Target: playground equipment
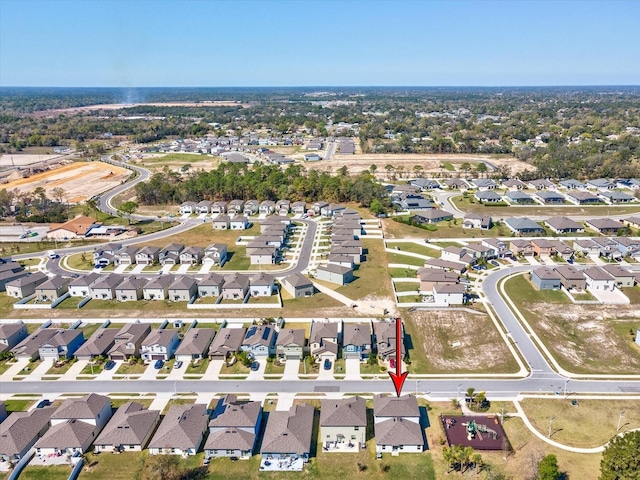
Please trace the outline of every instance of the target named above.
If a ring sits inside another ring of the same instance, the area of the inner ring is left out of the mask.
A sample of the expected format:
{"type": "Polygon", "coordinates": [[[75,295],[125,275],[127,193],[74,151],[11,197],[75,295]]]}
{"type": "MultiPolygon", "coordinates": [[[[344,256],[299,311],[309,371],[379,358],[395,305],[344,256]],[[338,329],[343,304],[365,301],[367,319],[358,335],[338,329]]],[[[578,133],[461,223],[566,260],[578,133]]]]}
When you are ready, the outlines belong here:
{"type": "Polygon", "coordinates": [[[484,433],[494,440],[498,439],[498,435],[496,431],[489,428],[485,425],[476,423],[474,420],[470,420],[467,424],[463,423],[461,424],[466,427],[467,437],[468,440],[473,440],[477,435],[480,440],[483,440],[482,433],[484,433]]]}

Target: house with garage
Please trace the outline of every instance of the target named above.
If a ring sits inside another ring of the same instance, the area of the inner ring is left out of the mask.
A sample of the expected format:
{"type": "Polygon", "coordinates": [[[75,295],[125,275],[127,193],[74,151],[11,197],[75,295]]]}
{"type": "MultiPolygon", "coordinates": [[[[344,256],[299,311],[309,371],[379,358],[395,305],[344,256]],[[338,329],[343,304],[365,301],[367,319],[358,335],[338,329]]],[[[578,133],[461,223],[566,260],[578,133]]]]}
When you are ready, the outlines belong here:
{"type": "Polygon", "coordinates": [[[58,329],[48,328],[43,328],[41,327],[20,342],[12,348],[10,350],[15,358],[20,359],[25,359],[34,360],[39,358],[39,350],[40,346],[47,343],[51,338],[57,334],[58,329]]]}
{"type": "Polygon", "coordinates": [[[212,342],[216,332],[214,328],[202,328],[192,327],[185,333],[183,338],[175,352],[175,357],[177,361],[182,361],[186,363],[203,359],[207,357],[209,348],[212,342]]]}
{"type": "Polygon", "coordinates": [[[309,459],[311,448],[312,434],[315,409],[311,404],[303,404],[293,406],[287,411],[276,411],[270,412],[262,441],[261,452],[261,469],[268,465],[270,470],[301,471],[309,459]],[[280,468],[274,468],[277,464],[280,468]]]}
{"type": "Polygon", "coordinates": [[[459,283],[459,277],[458,273],[436,268],[424,267],[418,269],[416,273],[420,283],[417,287],[420,292],[426,292],[430,293],[435,285],[454,284],[459,283]]]}
{"type": "Polygon", "coordinates": [[[64,401],[50,417],[50,429],[34,444],[37,456],[73,454],[77,452],[81,454],[86,453],[113,414],[109,397],[93,393],[80,398],[70,398],[64,401]]]}
{"type": "Polygon", "coordinates": [[[410,220],[415,223],[422,225],[423,224],[429,224],[438,223],[444,221],[453,220],[453,214],[437,208],[432,208],[432,209],[416,211],[414,215],[410,217],[410,220]]]}
{"type": "Polygon", "coordinates": [[[593,291],[613,291],[615,288],[615,278],[611,274],[599,267],[589,267],[582,271],[586,279],[587,289],[593,291]]]}
{"type": "Polygon", "coordinates": [[[246,460],[252,457],[259,435],[262,418],[262,407],[260,402],[239,400],[232,394],[227,394],[219,400],[213,412],[212,419],[209,423],[209,435],[204,447],[205,458],[214,458],[229,457],[246,460]]]}
{"type": "Polygon", "coordinates": [[[557,253],[555,241],[544,238],[539,238],[537,239],[532,239],[531,242],[534,252],[534,256],[550,257],[557,253]]]}
{"type": "Polygon", "coordinates": [[[592,239],[586,238],[584,239],[574,240],[573,245],[574,250],[579,253],[586,256],[591,256],[600,257],[600,248],[599,244],[595,243],[592,239]]]}
{"type": "Polygon", "coordinates": [[[150,279],[143,288],[143,298],[146,300],[163,300],[168,298],[170,286],[175,280],[173,275],[162,275],[150,279]]]}
{"type": "Polygon", "coordinates": [[[269,200],[265,200],[259,203],[259,214],[264,215],[270,215],[274,213],[275,212],[276,204],[274,201],[269,200]]]}
{"type": "Polygon", "coordinates": [[[614,278],[614,283],[617,288],[624,288],[633,287],[635,284],[635,274],[618,265],[613,264],[609,264],[601,267],[602,269],[614,278]]]}
{"type": "Polygon", "coordinates": [[[317,216],[322,214],[322,211],[327,211],[328,207],[329,207],[329,203],[325,201],[317,201],[312,204],[309,209],[307,213],[312,216],[317,216]]]}
{"type": "Polygon", "coordinates": [[[198,290],[198,297],[212,297],[217,298],[222,294],[222,290],[225,280],[223,276],[215,273],[210,273],[203,279],[199,281],[197,286],[198,290]]]}
{"type": "Polygon", "coordinates": [[[209,200],[203,200],[199,202],[198,202],[196,206],[196,213],[201,214],[207,214],[211,212],[211,207],[212,209],[213,202],[209,200]]]}
{"type": "Polygon", "coordinates": [[[172,358],[180,341],[178,329],[165,329],[154,329],[142,342],[139,353],[141,358],[147,363],[158,360],[162,360],[166,361],[172,358]]]}
{"type": "Polygon", "coordinates": [[[43,436],[50,427],[50,417],[56,411],[57,407],[50,406],[42,408],[36,408],[29,411],[17,411],[10,414],[5,420],[0,423],[0,461],[3,462],[17,463],[26,455],[38,439],[43,436]]]}
{"type": "Polygon", "coordinates": [[[68,292],[68,286],[71,280],[72,279],[59,276],[55,276],[48,279],[36,287],[36,298],[38,302],[54,302],[64,295],[68,292]]]}
{"type": "Polygon", "coordinates": [[[212,214],[219,215],[227,213],[228,203],[229,202],[223,201],[217,201],[212,204],[210,209],[212,214]]]}
{"type": "Polygon", "coordinates": [[[510,249],[513,253],[513,255],[518,256],[534,256],[535,252],[531,243],[531,241],[522,239],[515,239],[510,241],[510,249]]]}
{"type": "Polygon", "coordinates": [[[339,346],[339,334],[338,330],[339,322],[319,321],[314,321],[311,326],[310,337],[309,341],[310,353],[318,363],[322,362],[328,358],[333,363],[338,358],[339,346]]]}
{"type": "Polygon", "coordinates": [[[558,192],[546,190],[536,192],[535,196],[540,202],[546,205],[554,205],[561,204],[565,203],[565,196],[558,192]]]}
{"type": "Polygon", "coordinates": [[[432,258],[425,261],[424,266],[428,268],[430,267],[455,272],[459,274],[464,273],[467,269],[468,265],[460,262],[441,259],[442,258],[432,258]]]}
{"type": "Polygon", "coordinates": [[[314,287],[312,281],[302,274],[296,272],[284,278],[281,282],[282,288],[290,294],[294,298],[311,297],[314,293],[314,287]]]}
{"type": "Polygon", "coordinates": [[[302,359],[304,356],[304,350],[306,341],[304,329],[297,329],[285,328],[279,330],[276,341],[276,352],[279,358],[287,360],[294,359],[302,359]]]}
{"type": "Polygon", "coordinates": [[[143,341],[151,331],[151,327],[149,324],[135,323],[127,323],[120,329],[114,339],[114,344],[107,353],[110,360],[127,360],[133,357],[138,358],[140,349],[143,341]]]}
{"type": "Polygon", "coordinates": [[[619,221],[608,218],[594,218],[586,221],[587,226],[601,234],[606,235],[616,235],[625,228],[623,224],[619,221]]]}
{"type": "Polygon", "coordinates": [[[504,220],[505,225],[513,232],[519,235],[541,235],[545,233],[543,228],[539,224],[528,218],[524,217],[511,217],[504,220]]]}
{"type": "Polygon", "coordinates": [[[168,245],[161,250],[159,254],[159,262],[163,265],[175,265],[179,264],[180,254],[184,249],[186,247],[182,244],[173,243],[173,244],[168,245]]]}
{"type": "Polygon", "coordinates": [[[344,285],[353,281],[353,269],[350,268],[332,264],[321,265],[316,268],[316,277],[317,279],[340,285],[344,285]]]}
{"type": "Polygon", "coordinates": [[[111,273],[109,274],[100,276],[96,282],[91,285],[91,295],[94,300],[114,300],[116,297],[116,289],[124,279],[121,275],[111,273]]]}
{"type": "Polygon", "coordinates": [[[175,302],[182,301],[190,302],[192,298],[197,297],[198,289],[197,281],[192,277],[184,275],[185,276],[177,276],[172,284],[168,288],[168,299],[175,302]]]}
{"type": "Polygon", "coordinates": [[[633,202],[636,200],[634,196],[628,194],[617,190],[610,190],[612,191],[600,192],[597,196],[606,203],[611,204],[624,204],[633,202]]]}
{"type": "Polygon", "coordinates": [[[620,261],[623,257],[622,253],[618,247],[618,243],[610,238],[602,237],[592,237],[591,241],[598,246],[599,251],[598,255],[604,258],[616,261],[620,261]]]}
{"type": "Polygon", "coordinates": [[[521,181],[517,179],[510,179],[505,181],[504,182],[503,180],[502,185],[510,190],[521,190],[526,188],[526,185],[521,181]]]}
{"type": "Polygon", "coordinates": [[[131,265],[135,264],[136,260],[136,255],[139,249],[138,247],[132,246],[124,246],[115,253],[114,258],[114,264],[119,266],[120,265],[131,265]]]}
{"type": "Polygon", "coordinates": [[[59,361],[72,358],[78,349],[85,341],[82,329],[58,329],[55,334],[39,346],[38,353],[41,360],[48,360],[59,361]]]}
{"type": "Polygon", "coordinates": [[[245,202],[244,207],[244,213],[246,216],[257,215],[259,212],[260,203],[258,200],[254,199],[250,199],[245,202]]]}
{"type": "Polygon", "coordinates": [[[79,276],[78,278],[72,279],[68,286],[68,291],[71,297],[84,297],[91,296],[91,288],[94,283],[102,278],[100,274],[92,272],[91,273],[84,275],[79,276]]]}
{"type": "Polygon", "coordinates": [[[74,356],[79,360],[84,361],[90,361],[94,358],[107,354],[114,344],[116,335],[118,334],[118,329],[112,328],[100,328],[92,334],[90,338],[85,341],[75,352],[74,356]]]}
{"type": "Polygon", "coordinates": [[[208,355],[211,360],[225,360],[229,358],[237,352],[239,352],[246,333],[246,328],[236,328],[223,327],[219,331],[212,342],[208,352],[208,355]]]}
{"type": "Polygon", "coordinates": [[[249,291],[249,281],[248,277],[235,273],[226,279],[222,288],[222,295],[224,300],[235,300],[244,299],[249,291]]]}
{"type": "Polygon", "coordinates": [[[249,358],[260,358],[265,359],[270,355],[275,353],[275,343],[276,333],[274,328],[272,325],[264,324],[262,325],[253,325],[248,328],[245,334],[245,337],[241,345],[240,349],[248,354],[249,358]]]}
{"type": "Polygon", "coordinates": [[[488,230],[492,227],[492,221],[491,216],[474,213],[467,213],[464,217],[462,227],[465,228],[488,230]]]}
{"type": "Polygon", "coordinates": [[[291,206],[291,204],[290,200],[282,199],[277,202],[276,203],[276,210],[275,210],[278,215],[282,215],[285,216],[289,214],[291,206]]]}
{"type": "Polygon", "coordinates": [[[536,202],[531,196],[524,192],[517,190],[512,191],[508,191],[505,195],[506,200],[511,204],[518,205],[523,205],[532,204],[536,202]]]}
{"type": "Polygon", "coordinates": [[[208,427],[209,417],[206,404],[185,404],[183,405],[171,405],[148,445],[149,455],[166,454],[189,456],[195,455],[199,451],[208,427]]]}
{"type": "Polygon", "coordinates": [[[466,289],[465,285],[451,283],[453,284],[440,284],[434,285],[432,292],[434,300],[434,303],[445,305],[460,305],[464,304],[466,289]]]}
{"type": "Polygon", "coordinates": [[[472,179],[470,186],[478,190],[484,191],[488,190],[492,190],[497,187],[496,183],[492,179],[481,178],[477,179],[472,179]]]}
{"type": "Polygon", "coordinates": [[[230,229],[230,224],[231,218],[227,215],[222,214],[212,220],[212,228],[215,230],[226,230],[230,229]]]}
{"type": "Polygon", "coordinates": [[[585,277],[582,272],[571,265],[563,265],[555,267],[555,272],[560,276],[560,280],[562,285],[565,289],[570,290],[579,290],[581,291],[586,289],[586,281],[585,277]]]}
{"type": "Polygon", "coordinates": [[[623,256],[627,256],[637,258],[640,256],[640,241],[636,239],[629,237],[614,237],[610,239],[615,242],[617,249],[621,252],[623,256]]]}
{"type": "Polygon", "coordinates": [[[302,215],[306,213],[306,202],[301,201],[297,201],[292,203],[291,206],[291,210],[293,214],[298,215],[302,215]]]}
{"type": "Polygon", "coordinates": [[[7,296],[19,299],[25,298],[31,295],[34,295],[38,286],[48,280],[48,276],[42,272],[39,271],[10,281],[5,284],[5,288],[7,296]]]}
{"type": "Polygon", "coordinates": [[[179,257],[180,264],[185,265],[198,265],[201,261],[203,254],[203,248],[195,246],[190,246],[181,251],[179,257]]]}
{"type": "Polygon", "coordinates": [[[450,260],[460,262],[466,264],[472,264],[477,261],[476,257],[473,252],[469,251],[466,247],[452,246],[448,246],[441,251],[441,259],[446,260],[450,260]]]}
{"type": "Polygon", "coordinates": [[[0,257],[0,292],[5,291],[6,284],[12,281],[28,275],[28,272],[17,262],[4,259],[0,257]]]}
{"type": "Polygon", "coordinates": [[[497,258],[502,259],[508,257],[513,257],[513,252],[509,248],[508,243],[502,240],[495,238],[482,239],[481,244],[493,250],[493,257],[488,258],[497,258]]]}
{"type": "Polygon", "coordinates": [[[423,191],[436,189],[440,189],[440,185],[437,180],[431,179],[421,178],[417,178],[417,179],[409,181],[409,184],[418,188],[423,191]]]}
{"type": "MultiPolygon", "coordinates": [[[[395,363],[397,338],[396,331],[396,320],[389,321],[373,322],[374,337],[377,353],[381,360],[385,361],[393,359],[395,363]]],[[[406,349],[404,339],[404,326],[402,326],[401,335],[402,335],[401,342],[402,347],[401,354],[401,358],[405,359],[406,353],[406,349]]]]}
{"type": "Polygon", "coordinates": [[[147,279],[128,276],[116,287],[116,299],[121,302],[130,301],[136,301],[143,298],[143,289],[147,283],[147,279]]]}
{"type": "Polygon", "coordinates": [[[492,190],[477,190],[474,194],[474,198],[481,203],[497,203],[502,202],[502,198],[499,194],[492,190]]]}
{"type": "Polygon", "coordinates": [[[27,338],[28,335],[26,325],[21,321],[19,320],[14,323],[4,323],[0,324],[0,353],[10,350],[22,341],[27,338]]]}
{"type": "Polygon", "coordinates": [[[554,270],[548,267],[540,267],[533,270],[530,275],[531,282],[535,285],[538,290],[560,290],[562,285],[562,280],[560,275],[554,270]]]}
{"type": "Polygon", "coordinates": [[[623,225],[628,226],[638,229],[640,229],[640,217],[634,216],[630,217],[628,217],[623,220],[623,225]]]}
{"type": "Polygon", "coordinates": [[[464,180],[457,178],[448,178],[443,181],[443,182],[445,186],[449,189],[454,190],[464,190],[470,187],[469,186],[464,180]]]}
{"type": "Polygon", "coordinates": [[[604,178],[600,178],[598,179],[586,180],[586,188],[596,190],[602,192],[615,189],[616,188],[616,184],[604,178]]]}
{"type": "Polygon", "coordinates": [[[551,190],[555,189],[555,184],[552,182],[546,179],[535,179],[537,180],[532,180],[527,183],[528,187],[533,189],[536,190],[544,190],[546,189],[551,190]]]}
{"type": "Polygon", "coordinates": [[[160,419],[160,411],[156,410],[147,410],[140,403],[130,401],[119,407],[110,420],[98,436],[94,443],[94,451],[104,453],[109,452],[118,453],[130,451],[134,451],[139,452],[145,449],[150,440],[152,435],[159,423],[160,419]]]}
{"type": "Polygon", "coordinates": [[[196,202],[190,201],[184,201],[179,207],[179,211],[181,215],[197,213],[196,212],[197,205],[196,202]]]}
{"type": "Polygon", "coordinates": [[[590,192],[578,190],[571,190],[566,193],[566,199],[570,202],[576,205],[583,205],[596,204],[601,202],[600,198],[590,192]]]}
{"type": "Polygon", "coordinates": [[[399,397],[378,395],[374,396],[374,427],[377,453],[391,453],[395,455],[403,453],[419,453],[423,452],[425,444],[424,432],[420,422],[420,411],[415,396],[409,395],[399,397]]]}
{"type": "Polygon", "coordinates": [[[356,452],[361,448],[366,448],[366,435],[367,425],[366,402],[362,397],[357,396],[340,399],[321,399],[320,425],[320,439],[324,449],[330,450],[338,448],[339,446],[348,447],[348,451],[356,452]]]}
{"type": "Polygon", "coordinates": [[[202,265],[218,265],[222,266],[227,260],[227,245],[223,243],[214,243],[206,247],[204,251],[204,255],[202,258],[202,265]]]}
{"type": "Polygon", "coordinates": [[[227,207],[227,213],[230,215],[235,215],[242,214],[244,211],[244,206],[245,204],[243,200],[237,199],[233,199],[235,200],[230,201],[227,207]]]}
{"type": "Polygon", "coordinates": [[[584,232],[584,225],[566,217],[552,217],[544,221],[545,225],[553,232],[557,234],[580,233],[584,232]]]}
{"type": "Polygon", "coordinates": [[[152,265],[158,263],[159,259],[160,247],[151,246],[147,245],[138,250],[135,255],[135,263],[139,265],[152,265]]]}
{"type": "Polygon", "coordinates": [[[367,360],[372,351],[372,332],[370,323],[343,323],[343,336],[342,340],[343,348],[343,358],[357,358],[361,361],[367,360]]]}
{"type": "Polygon", "coordinates": [[[229,228],[232,230],[244,230],[248,229],[250,224],[249,223],[248,219],[244,216],[234,216],[229,222],[229,228]]]}
{"type": "Polygon", "coordinates": [[[586,187],[583,183],[578,181],[574,179],[567,179],[569,180],[564,180],[559,182],[560,186],[563,187],[568,190],[584,190],[586,187]]]}

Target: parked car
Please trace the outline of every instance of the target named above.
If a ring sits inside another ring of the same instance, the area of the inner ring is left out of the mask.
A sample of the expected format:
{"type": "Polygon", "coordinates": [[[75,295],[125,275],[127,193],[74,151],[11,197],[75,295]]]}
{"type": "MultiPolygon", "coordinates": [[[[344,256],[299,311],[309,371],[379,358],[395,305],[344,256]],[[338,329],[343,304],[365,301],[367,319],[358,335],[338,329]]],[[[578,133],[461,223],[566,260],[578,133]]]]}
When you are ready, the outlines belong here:
{"type": "Polygon", "coordinates": [[[260,364],[257,362],[253,362],[250,367],[251,371],[258,371],[260,367],[260,364]]]}
{"type": "Polygon", "coordinates": [[[105,370],[109,370],[113,369],[116,364],[115,365],[115,361],[111,360],[110,360],[106,362],[104,368],[105,370]]]}
{"type": "Polygon", "coordinates": [[[183,365],[183,361],[178,361],[176,362],[175,363],[174,368],[176,369],[180,369],[183,365]]]}
{"type": "Polygon", "coordinates": [[[495,266],[498,267],[500,266],[499,262],[498,262],[494,260],[490,260],[490,264],[495,266]]]}
{"type": "Polygon", "coordinates": [[[331,361],[329,359],[325,359],[324,361],[324,365],[323,366],[324,370],[330,370],[332,365],[331,361]]]}
{"type": "Polygon", "coordinates": [[[36,408],[43,408],[51,405],[51,401],[48,399],[43,399],[37,404],[36,408]]]}
{"type": "Polygon", "coordinates": [[[568,258],[570,259],[567,259],[567,263],[572,264],[574,263],[574,260],[572,258],[568,258]]]}
{"type": "Polygon", "coordinates": [[[474,265],[472,268],[477,271],[486,270],[486,266],[482,265],[474,265]]]}
{"type": "Polygon", "coordinates": [[[164,364],[164,361],[161,359],[159,359],[155,362],[154,367],[157,371],[158,370],[162,368],[164,364]]]}

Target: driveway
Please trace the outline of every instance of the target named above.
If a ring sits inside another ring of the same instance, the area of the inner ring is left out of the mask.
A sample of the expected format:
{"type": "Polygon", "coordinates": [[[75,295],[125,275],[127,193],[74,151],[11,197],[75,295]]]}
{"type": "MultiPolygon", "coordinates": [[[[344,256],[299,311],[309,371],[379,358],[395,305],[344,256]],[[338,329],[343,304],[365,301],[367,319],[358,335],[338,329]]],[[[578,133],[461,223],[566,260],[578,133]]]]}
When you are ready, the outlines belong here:
{"type": "Polygon", "coordinates": [[[0,378],[4,377],[6,379],[10,379],[14,376],[21,372],[25,367],[29,365],[29,359],[18,359],[16,363],[11,365],[4,373],[0,378]]]}
{"type": "Polygon", "coordinates": [[[346,372],[344,380],[361,380],[360,371],[360,360],[357,358],[346,358],[345,361],[345,368],[346,372]]]}
{"type": "Polygon", "coordinates": [[[132,274],[137,274],[142,273],[145,268],[148,265],[141,264],[139,265],[135,265],[133,269],[131,271],[132,274]]]}
{"type": "Polygon", "coordinates": [[[262,359],[258,359],[254,360],[259,364],[259,369],[256,371],[250,371],[249,376],[248,374],[247,380],[263,380],[265,371],[266,370],[267,362],[266,358],[262,359]]]}
{"type": "Polygon", "coordinates": [[[53,365],[54,361],[50,359],[46,359],[48,360],[43,360],[41,364],[36,367],[29,375],[28,380],[33,381],[40,380],[42,376],[46,374],[46,373],[53,365]]]}
{"type": "Polygon", "coordinates": [[[179,380],[183,379],[183,376],[186,371],[187,367],[190,363],[184,361],[180,369],[175,368],[175,363],[174,361],[174,365],[167,378],[167,380],[179,380]]]}
{"type": "Polygon", "coordinates": [[[158,374],[159,373],[165,369],[164,365],[161,369],[155,369],[155,360],[149,364],[143,373],[139,378],[140,380],[144,380],[155,379],[158,374]]]}
{"type": "Polygon", "coordinates": [[[130,266],[127,264],[123,264],[125,265],[119,265],[114,269],[114,273],[119,274],[121,274],[125,272],[125,270],[130,266]]]}
{"type": "Polygon", "coordinates": [[[324,367],[324,359],[320,362],[319,369],[319,373],[317,379],[318,380],[332,380],[334,379],[333,372],[334,374],[335,363],[333,360],[329,360],[331,361],[331,366],[329,370],[325,370],[324,367]]]}
{"type": "Polygon", "coordinates": [[[77,375],[79,375],[82,370],[88,365],[88,361],[84,360],[79,360],[74,363],[61,377],[60,379],[69,380],[75,380],[77,375]]]}
{"type": "Polygon", "coordinates": [[[287,359],[285,365],[284,373],[282,379],[283,380],[298,380],[298,375],[300,364],[300,359],[287,359]]]}
{"type": "Polygon", "coordinates": [[[224,360],[219,360],[211,360],[204,375],[203,374],[202,380],[217,380],[221,369],[225,362],[224,360]]]}
{"type": "Polygon", "coordinates": [[[111,380],[113,376],[124,362],[123,360],[116,360],[115,363],[114,367],[110,370],[104,370],[96,376],[96,380],[111,380]]]}

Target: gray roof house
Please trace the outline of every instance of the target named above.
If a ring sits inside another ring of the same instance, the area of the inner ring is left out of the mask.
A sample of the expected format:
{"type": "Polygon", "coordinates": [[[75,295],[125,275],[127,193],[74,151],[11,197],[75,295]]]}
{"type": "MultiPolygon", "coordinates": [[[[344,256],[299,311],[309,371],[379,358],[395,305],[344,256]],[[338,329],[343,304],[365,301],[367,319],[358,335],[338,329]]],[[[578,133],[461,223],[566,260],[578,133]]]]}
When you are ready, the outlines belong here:
{"type": "Polygon", "coordinates": [[[189,302],[191,298],[197,296],[198,290],[196,279],[185,275],[183,276],[178,276],[168,288],[168,298],[172,301],[185,301],[189,302]]]}
{"type": "Polygon", "coordinates": [[[307,404],[299,404],[291,407],[289,411],[278,411],[270,412],[263,438],[261,449],[262,458],[261,469],[265,468],[268,461],[271,470],[301,471],[304,465],[309,459],[311,447],[314,413],[314,406],[307,404]],[[274,468],[277,464],[281,468],[274,468]]]}
{"type": "Polygon", "coordinates": [[[236,273],[231,276],[227,277],[222,288],[222,294],[224,299],[229,299],[234,300],[243,299],[247,294],[249,290],[249,279],[245,276],[236,273]]]}
{"type": "Polygon", "coordinates": [[[536,202],[531,196],[524,192],[517,190],[513,191],[509,191],[505,194],[505,198],[512,204],[532,204],[536,202]]]}
{"type": "MultiPolygon", "coordinates": [[[[391,321],[374,322],[374,336],[378,354],[382,360],[395,360],[396,352],[396,320],[391,321]]],[[[404,358],[406,354],[406,349],[404,339],[404,327],[402,333],[401,346],[402,344],[402,358],[404,358]]]]}
{"type": "Polygon", "coordinates": [[[361,397],[357,396],[343,399],[325,399],[321,401],[320,430],[320,438],[323,444],[323,448],[329,450],[336,447],[340,444],[353,445],[349,451],[358,451],[357,447],[365,448],[366,444],[366,432],[367,422],[366,405],[365,400],[361,397]]]}
{"type": "Polygon", "coordinates": [[[94,450],[97,452],[109,452],[140,451],[145,448],[160,420],[160,412],[156,410],[148,410],[138,403],[134,402],[127,402],[118,409],[94,442],[94,450]]]}
{"type": "Polygon", "coordinates": [[[199,202],[198,202],[196,206],[196,212],[199,213],[210,213],[213,202],[209,200],[203,200],[199,202]]]}
{"type": "Polygon", "coordinates": [[[419,453],[423,451],[425,443],[424,432],[420,423],[420,413],[416,398],[410,394],[401,397],[377,395],[374,397],[374,412],[376,447],[377,453],[384,453],[388,452],[393,454],[406,453],[419,453]]]}
{"type": "Polygon", "coordinates": [[[143,340],[139,351],[140,355],[146,362],[150,362],[161,359],[166,361],[172,358],[179,342],[179,329],[164,329],[158,329],[154,330],[143,340]]]}
{"type": "Polygon", "coordinates": [[[489,230],[492,225],[492,221],[491,216],[474,213],[468,213],[464,215],[463,225],[462,223],[463,228],[478,228],[484,230],[489,230]]]}
{"type": "Polygon", "coordinates": [[[10,281],[5,284],[5,289],[8,296],[20,299],[27,297],[34,294],[38,286],[45,282],[48,278],[48,276],[42,272],[39,271],[10,281]]]}
{"type": "Polygon", "coordinates": [[[304,355],[305,337],[305,330],[299,329],[284,328],[279,331],[276,342],[276,352],[279,357],[287,359],[302,359],[304,355]]]}
{"type": "Polygon", "coordinates": [[[274,345],[276,336],[274,328],[270,325],[251,325],[247,330],[240,349],[248,354],[252,358],[265,358],[274,353],[274,345]]]}
{"type": "Polygon", "coordinates": [[[82,329],[59,329],[54,336],[53,336],[39,346],[39,356],[42,360],[51,359],[56,361],[58,360],[71,358],[79,347],[84,343],[84,335],[82,329]]]}
{"type": "Polygon", "coordinates": [[[370,323],[349,323],[343,323],[343,337],[342,341],[343,345],[343,358],[358,358],[361,360],[366,360],[372,351],[372,332],[370,323]]]}
{"type": "Polygon", "coordinates": [[[36,297],[39,302],[53,302],[68,292],[68,286],[71,280],[72,279],[59,276],[55,276],[50,278],[36,287],[36,297]]]}
{"type": "Polygon", "coordinates": [[[589,204],[593,204],[601,202],[601,199],[592,193],[591,192],[571,190],[566,193],[566,199],[570,202],[577,205],[589,204]]]}
{"type": "Polygon", "coordinates": [[[168,454],[195,455],[199,450],[208,427],[209,416],[207,412],[207,404],[188,404],[186,405],[171,405],[169,409],[148,446],[150,454],[168,454]]]}
{"type": "Polygon", "coordinates": [[[544,229],[540,225],[533,221],[525,217],[521,218],[510,217],[504,220],[505,225],[512,231],[518,234],[524,235],[533,234],[544,234],[544,229]]]}
{"type": "Polygon", "coordinates": [[[486,179],[480,178],[478,179],[473,179],[472,178],[471,183],[475,189],[476,188],[480,190],[488,190],[495,189],[497,185],[496,184],[493,180],[489,179],[486,179]]]}
{"type": "Polygon", "coordinates": [[[11,351],[17,359],[35,359],[39,357],[39,349],[41,345],[47,342],[57,333],[58,329],[48,328],[39,328],[34,332],[11,349],[11,351]]]}
{"type": "Polygon", "coordinates": [[[619,265],[612,264],[608,264],[603,266],[602,265],[602,269],[612,276],[614,277],[615,285],[619,288],[633,287],[635,283],[635,274],[627,270],[619,265]]]}
{"type": "Polygon", "coordinates": [[[314,321],[311,327],[309,343],[310,352],[318,362],[328,359],[334,362],[338,355],[339,345],[339,340],[338,329],[339,325],[337,322],[319,321],[314,321]]]}
{"type": "Polygon", "coordinates": [[[453,215],[449,212],[436,208],[418,211],[414,215],[410,217],[411,221],[420,224],[429,224],[436,223],[453,219],[453,215]]]}
{"type": "Polygon", "coordinates": [[[210,209],[212,214],[223,214],[227,212],[227,210],[228,202],[224,201],[217,201],[212,204],[210,209]]]}
{"type": "Polygon", "coordinates": [[[281,284],[285,291],[286,291],[294,298],[308,297],[314,295],[314,287],[312,281],[300,273],[294,273],[281,280],[281,284]]]}
{"type": "Polygon", "coordinates": [[[139,248],[135,246],[124,246],[115,253],[114,258],[114,263],[117,265],[132,265],[136,263],[136,255],[139,250],[139,248]]]}
{"type": "Polygon", "coordinates": [[[230,225],[230,218],[228,215],[222,214],[212,220],[212,226],[214,230],[225,230],[229,229],[230,225]]]}
{"type": "Polygon", "coordinates": [[[128,301],[136,301],[143,298],[143,289],[147,283],[147,279],[128,276],[116,287],[116,299],[121,302],[128,301]]]}
{"type": "Polygon", "coordinates": [[[160,249],[159,247],[151,246],[147,245],[138,250],[135,255],[135,263],[139,265],[151,265],[159,261],[159,255],[160,249]]]}
{"type": "Polygon", "coordinates": [[[209,273],[205,278],[198,282],[198,293],[199,297],[219,297],[222,293],[222,288],[224,284],[225,280],[223,276],[215,273],[209,273]]]}
{"type": "Polygon", "coordinates": [[[123,280],[122,276],[115,274],[106,274],[108,275],[103,275],[91,285],[91,295],[94,300],[112,300],[116,298],[116,293],[115,295],[116,288],[123,280]]]}
{"type": "Polygon", "coordinates": [[[101,275],[92,271],[91,273],[84,275],[79,276],[71,281],[68,286],[68,291],[71,297],[86,297],[91,295],[91,286],[97,281],[101,279],[101,275]]]}
{"type": "Polygon", "coordinates": [[[222,265],[226,262],[227,256],[227,245],[223,243],[214,243],[206,247],[202,259],[202,265],[222,265]]]}
{"type": "Polygon", "coordinates": [[[544,223],[555,233],[561,234],[566,233],[579,233],[584,232],[584,225],[566,217],[554,217],[547,219],[544,223]]]}
{"type": "Polygon", "coordinates": [[[14,323],[6,323],[0,324],[0,353],[13,348],[22,341],[27,338],[28,335],[26,326],[21,320],[14,323]]]}
{"type": "Polygon", "coordinates": [[[94,357],[104,355],[111,349],[114,344],[116,335],[118,334],[118,329],[112,328],[99,328],[75,352],[75,357],[79,360],[90,360],[94,357]]]}
{"type": "Polygon", "coordinates": [[[484,203],[497,203],[502,201],[502,197],[499,194],[492,190],[479,190],[474,193],[474,198],[478,201],[484,203]]]}
{"type": "Polygon", "coordinates": [[[199,264],[203,256],[204,247],[190,246],[181,251],[179,256],[180,264],[195,265],[199,264]]]}
{"type": "Polygon", "coordinates": [[[341,285],[345,285],[353,280],[353,269],[350,268],[332,264],[321,265],[316,268],[316,277],[317,279],[341,285]]]}
{"type": "Polygon", "coordinates": [[[620,230],[624,229],[624,225],[620,222],[616,220],[609,218],[594,218],[596,219],[587,220],[586,224],[591,228],[602,234],[617,234],[620,230]]]}
{"type": "Polygon", "coordinates": [[[135,323],[127,323],[118,332],[114,339],[114,344],[107,353],[111,360],[125,360],[131,357],[138,357],[142,342],[151,331],[151,327],[149,324],[135,323]]]}
{"type": "Polygon", "coordinates": [[[232,354],[239,351],[246,333],[246,328],[233,328],[225,327],[220,329],[210,346],[208,353],[209,359],[227,359],[232,354]]]}
{"type": "Polygon", "coordinates": [[[562,265],[555,268],[555,270],[560,277],[561,282],[565,289],[570,290],[586,290],[586,281],[585,277],[581,271],[577,270],[574,266],[570,265],[562,265]]]}
{"type": "Polygon", "coordinates": [[[262,417],[262,407],[260,402],[254,401],[239,401],[235,395],[229,394],[219,399],[213,413],[213,418],[209,423],[209,436],[204,447],[206,457],[234,457],[242,459],[249,459],[252,455],[260,429],[262,417]]]}
{"type": "Polygon", "coordinates": [[[190,362],[194,360],[198,360],[206,357],[210,346],[216,332],[214,328],[202,328],[192,327],[185,333],[183,338],[175,352],[175,357],[177,361],[190,362]]]}
{"type": "Polygon", "coordinates": [[[531,273],[531,282],[540,290],[560,290],[562,283],[562,277],[554,270],[547,267],[540,267],[535,269],[531,273]]]}
{"type": "Polygon", "coordinates": [[[28,273],[18,262],[12,261],[7,260],[0,258],[0,292],[5,290],[6,283],[10,282],[17,279],[28,275],[28,273]]]}
{"type": "Polygon", "coordinates": [[[27,453],[34,444],[49,428],[49,421],[51,416],[57,407],[52,406],[39,409],[34,409],[28,412],[15,412],[8,416],[0,425],[0,459],[3,461],[10,461],[17,462],[27,453]]]}

